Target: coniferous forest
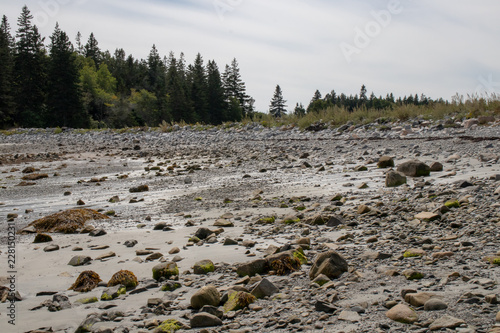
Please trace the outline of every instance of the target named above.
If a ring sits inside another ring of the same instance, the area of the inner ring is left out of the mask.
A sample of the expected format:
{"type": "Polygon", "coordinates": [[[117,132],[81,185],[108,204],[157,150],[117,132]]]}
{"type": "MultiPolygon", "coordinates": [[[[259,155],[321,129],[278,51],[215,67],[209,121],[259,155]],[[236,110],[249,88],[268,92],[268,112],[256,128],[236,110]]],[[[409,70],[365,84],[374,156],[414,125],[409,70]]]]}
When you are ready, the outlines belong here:
{"type": "MultiPolygon", "coordinates": [[[[97,39],[92,32],[86,42],[78,32],[74,45],[67,34],[57,24],[50,38],[42,37],[36,26],[32,24],[33,16],[25,5],[17,21],[17,30],[13,31],[7,18],[3,16],[0,29],[0,128],[17,127],[31,127],[118,128],[136,126],[157,126],[162,123],[185,122],[217,125],[229,121],[240,121],[245,118],[252,118],[258,113],[254,108],[254,99],[247,94],[245,83],[242,79],[236,58],[222,70],[214,60],[205,61],[200,53],[191,64],[186,64],[183,52],[177,56],[172,52],[167,56],[161,56],[154,44],[147,59],[136,59],[120,48],[111,53],[100,49],[97,39]]],[[[333,107],[339,107],[349,111],[361,108],[378,110],[391,108],[395,105],[427,105],[431,103],[445,103],[442,99],[435,101],[423,95],[417,95],[396,99],[393,94],[377,97],[372,93],[368,95],[366,87],[362,85],[359,95],[338,94],[333,90],[323,97],[317,89],[308,106],[297,103],[292,115],[300,117],[308,113],[318,112],[333,107]]],[[[281,89],[278,84],[268,112],[275,117],[283,117],[287,112],[281,89]]]]}

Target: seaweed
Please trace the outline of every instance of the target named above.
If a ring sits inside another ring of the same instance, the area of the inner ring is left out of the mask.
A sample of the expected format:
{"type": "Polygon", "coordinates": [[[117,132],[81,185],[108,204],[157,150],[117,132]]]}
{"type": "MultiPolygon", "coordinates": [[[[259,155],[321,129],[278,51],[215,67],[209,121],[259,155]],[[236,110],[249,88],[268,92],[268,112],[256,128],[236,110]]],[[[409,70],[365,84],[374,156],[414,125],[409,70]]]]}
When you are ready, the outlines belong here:
{"type": "Polygon", "coordinates": [[[75,282],[68,290],[73,290],[79,292],[88,292],[92,290],[97,287],[98,283],[102,281],[99,275],[93,271],[88,270],[90,271],[85,271],[81,273],[78,277],[75,282]]]}
{"type": "Polygon", "coordinates": [[[120,271],[114,274],[106,286],[110,287],[118,285],[122,285],[129,289],[135,288],[138,284],[138,282],[137,278],[133,272],[126,270],[120,270],[120,271]]]}
{"type": "MultiPolygon", "coordinates": [[[[53,214],[34,221],[29,224],[28,227],[33,227],[39,233],[51,232],[68,234],[75,233],[80,229],[84,227],[87,221],[101,219],[109,219],[109,217],[94,210],[90,209],[72,209],[53,214]]],[[[24,232],[21,229],[19,233],[24,232]]]]}
{"type": "Polygon", "coordinates": [[[298,271],[301,267],[301,263],[300,260],[294,257],[284,257],[273,261],[270,265],[272,270],[276,272],[274,273],[281,276],[286,275],[292,272],[298,271]]]}

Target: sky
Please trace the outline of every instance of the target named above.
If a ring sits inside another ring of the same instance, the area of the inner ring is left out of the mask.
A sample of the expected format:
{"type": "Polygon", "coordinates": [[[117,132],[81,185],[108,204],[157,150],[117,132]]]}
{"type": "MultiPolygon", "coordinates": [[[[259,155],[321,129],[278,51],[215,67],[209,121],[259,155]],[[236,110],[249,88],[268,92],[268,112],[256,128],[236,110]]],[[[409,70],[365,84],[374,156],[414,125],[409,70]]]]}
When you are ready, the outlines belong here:
{"type": "Polygon", "coordinates": [[[324,95],[335,89],[336,94],[358,95],[362,84],[377,96],[393,93],[397,96],[424,94],[428,97],[449,100],[455,95],[500,93],[500,20],[500,0],[467,1],[463,0],[273,0],[30,0],[21,1],[0,0],[0,15],[6,15],[14,34],[22,7],[25,3],[34,16],[34,20],[47,44],[56,24],[72,38],[80,31],[85,42],[93,31],[101,49],[111,51],[121,47],[136,58],[147,58],[154,43],[161,55],[184,52],[187,63],[192,63],[197,53],[201,54],[205,62],[215,59],[222,73],[226,64],[236,58],[249,95],[256,100],[255,106],[258,111],[267,112],[276,87],[279,83],[290,111],[299,103],[308,104],[317,89],[324,95]]]}

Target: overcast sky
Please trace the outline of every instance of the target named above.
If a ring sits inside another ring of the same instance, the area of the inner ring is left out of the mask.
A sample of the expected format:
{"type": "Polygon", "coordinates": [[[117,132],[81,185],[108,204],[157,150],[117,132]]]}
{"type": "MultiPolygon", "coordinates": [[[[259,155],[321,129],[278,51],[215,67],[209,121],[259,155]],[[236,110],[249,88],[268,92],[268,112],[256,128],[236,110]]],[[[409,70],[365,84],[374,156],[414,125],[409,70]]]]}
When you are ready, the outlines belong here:
{"type": "Polygon", "coordinates": [[[0,0],[0,14],[7,16],[13,31],[17,30],[17,19],[25,2],[35,17],[34,22],[48,41],[56,23],[73,38],[81,31],[84,43],[93,31],[101,49],[113,52],[118,47],[137,58],[146,58],[154,43],[162,55],[184,52],[188,63],[192,63],[196,54],[200,52],[206,62],[214,58],[221,71],[234,57],[238,60],[242,76],[247,85],[247,93],[256,99],[256,106],[259,111],[266,111],[278,83],[291,111],[298,101],[307,106],[316,88],[324,95],[334,89],[337,93],[358,94],[362,83],[377,96],[392,92],[397,96],[424,93],[427,97],[449,99],[456,93],[465,94],[479,92],[500,93],[500,20],[500,0],[467,1],[463,0],[328,0],[79,0],[28,0],[24,1],[0,0]]]}

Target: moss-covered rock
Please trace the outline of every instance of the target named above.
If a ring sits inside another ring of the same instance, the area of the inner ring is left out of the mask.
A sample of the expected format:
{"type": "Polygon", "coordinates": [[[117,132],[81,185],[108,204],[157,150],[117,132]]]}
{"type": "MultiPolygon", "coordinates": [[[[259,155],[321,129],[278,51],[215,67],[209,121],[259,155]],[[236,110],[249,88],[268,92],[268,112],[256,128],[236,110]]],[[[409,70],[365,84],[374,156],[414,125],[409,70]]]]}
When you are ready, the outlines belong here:
{"type": "Polygon", "coordinates": [[[297,259],[303,265],[307,264],[308,262],[307,258],[305,256],[304,252],[302,248],[299,248],[293,252],[293,257],[297,259]]]}
{"type": "Polygon", "coordinates": [[[450,200],[452,201],[447,201],[444,205],[449,208],[459,208],[460,206],[460,204],[458,200],[450,200]]]}
{"type": "Polygon", "coordinates": [[[224,312],[226,313],[232,311],[236,311],[242,309],[255,302],[257,298],[249,293],[241,291],[237,292],[233,290],[229,292],[228,299],[224,306],[224,312]]]}
{"type": "Polygon", "coordinates": [[[184,327],[184,325],[177,320],[175,319],[170,319],[163,321],[154,331],[154,333],[172,333],[184,327]]]}
{"type": "Polygon", "coordinates": [[[207,260],[202,260],[195,263],[193,267],[193,270],[194,274],[201,275],[205,275],[211,272],[214,272],[215,268],[214,264],[211,260],[205,259],[207,260]]]}
{"type": "Polygon", "coordinates": [[[221,300],[221,296],[219,292],[216,287],[212,285],[207,286],[203,287],[199,290],[191,297],[190,302],[192,308],[197,309],[201,309],[203,306],[208,305],[218,307],[221,300]]]}
{"type": "Polygon", "coordinates": [[[108,288],[102,292],[101,299],[103,301],[109,301],[115,299],[119,296],[123,294],[126,294],[126,288],[123,286],[113,286],[115,287],[108,288]]]}
{"type": "Polygon", "coordinates": [[[175,276],[179,275],[179,270],[177,264],[174,262],[170,262],[166,263],[162,263],[157,265],[152,268],[153,276],[154,280],[160,280],[162,277],[166,279],[170,278],[171,276],[175,276]]]}
{"type": "Polygon", "coordinates": [[[96,297],[93,297],[89,298],[83,298],[76,301],[75,302],[75,303],[84,304],[90,304],[98,302],[100,300],[96,297]]]}
{"type": "Polygon", "coordinates": [[[273,216],[269,217],[261,218],[256,222],[259,224],[273,224],[276,220],[277,219],[273,216]]]}
{"type": "Polygon", "coordinates": [[[171,281],[170,280],[161,287],[161,291],[167,292],[171,292],[182,287],[182,286],[180,283],[171,281]]]}

